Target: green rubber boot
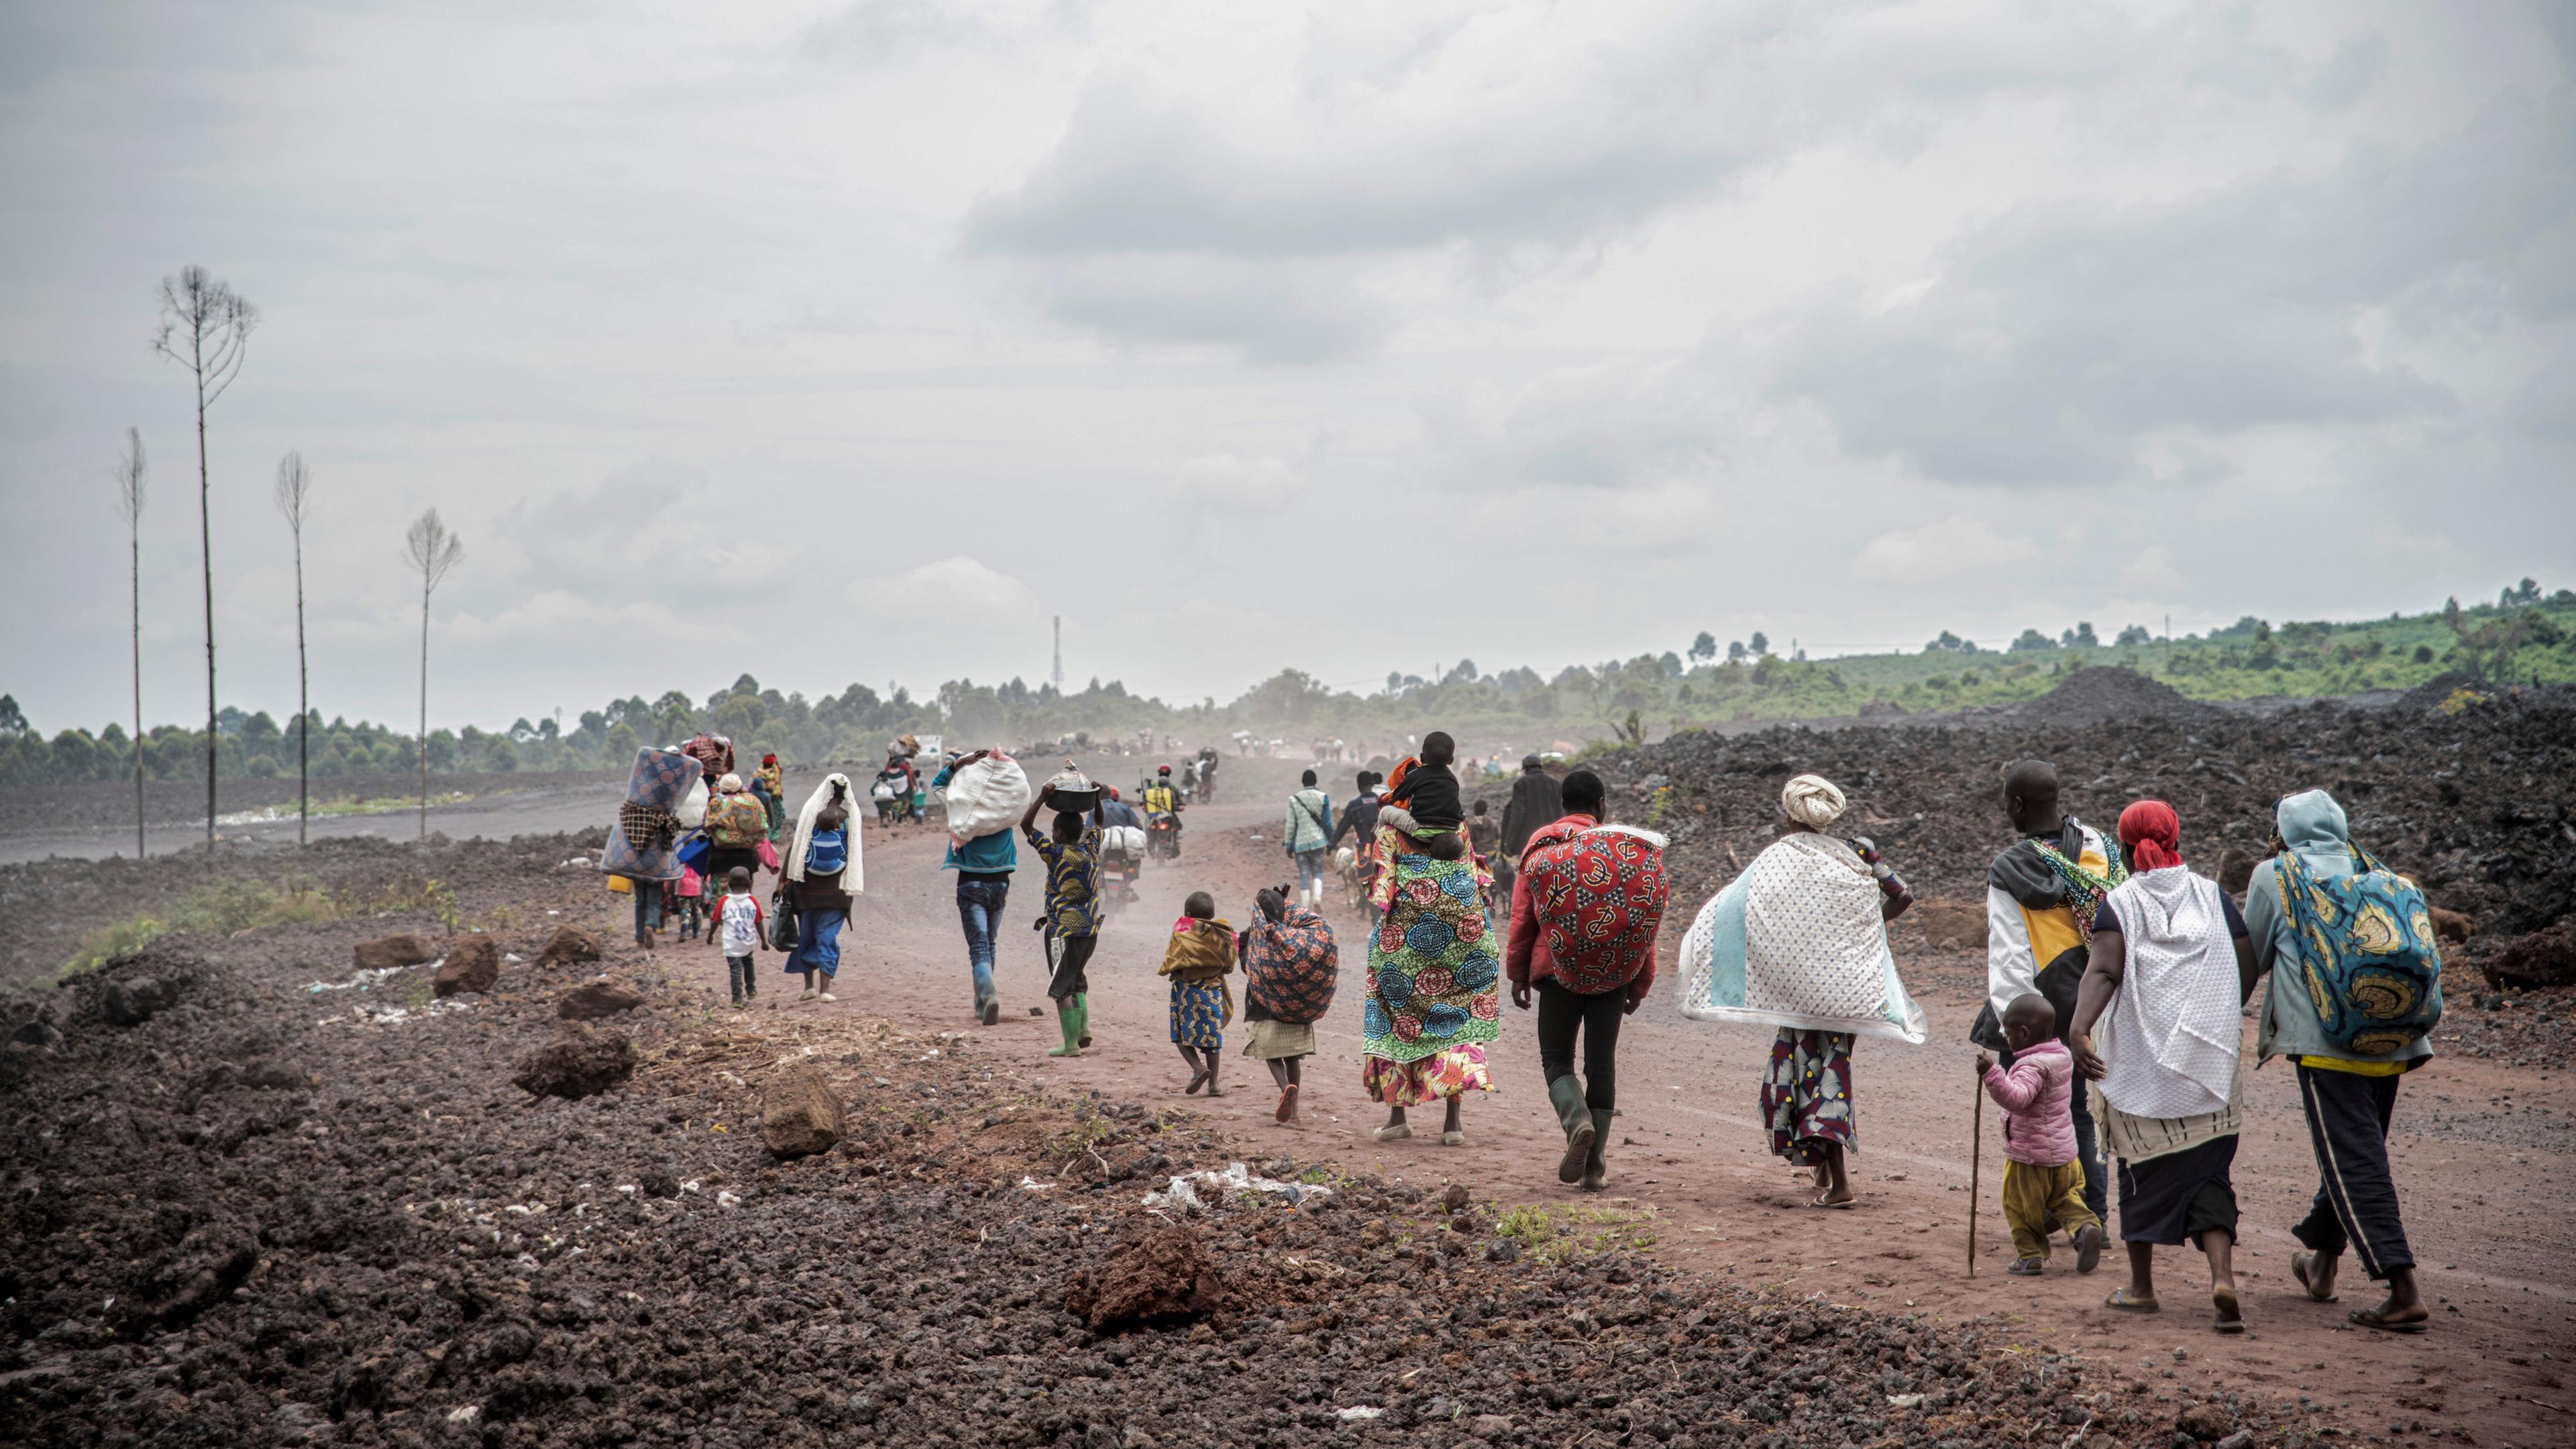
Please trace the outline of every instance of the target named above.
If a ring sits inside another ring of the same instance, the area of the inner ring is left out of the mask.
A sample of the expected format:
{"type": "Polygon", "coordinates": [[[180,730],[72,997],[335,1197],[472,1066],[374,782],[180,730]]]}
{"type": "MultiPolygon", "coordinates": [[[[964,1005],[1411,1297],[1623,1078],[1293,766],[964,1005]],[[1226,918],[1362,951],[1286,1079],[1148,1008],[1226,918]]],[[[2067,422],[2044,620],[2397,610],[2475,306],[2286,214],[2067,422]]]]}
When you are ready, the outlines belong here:
{"type": "Polygon", "coordinates": [[[1549,1082],[1549,1095],[1566,1136],[1566,1147],[1558,1169],[1559,1182],[1572,1185],[1582,1179],[1588,1160],[1593,1152],[1597,1130],[1594,1115],[1588,1112],[1581,1083],[1575,1075],[1569,1074],[1549,1082]]]}
{"type": "Polygon", "coordinates": [[[1058,1011],[1059,1025],[1063,1040],[1059,1047],[1050,1049],[1047,1054],[1051,1057],[1075,1057],[1081,1054],[1080,1044],[1083,1012],[1078,1005],[1068,1005],[1058,1011]]]}
{"type": "Polygon", "coordinates": [[[1077,1025],[1078,1035],[1077,1047],[1088,1049],[1092,1044],[1092,1037],[1088,1028],[1088,1016],[1087,993],[1077,993],[1073,999],[1079,1018],[1077,1025]]]}
{"type": "Polygon", "coordinates": [[[1603,1150],[1614,1113],[1605,1109],[1594,1109],[1589,1113],[1593,1132],[1580,1182],[1581,1191],[1600,1192],[1606,1185],[1606,1167],[1603,1157],[1603,1150]]]}

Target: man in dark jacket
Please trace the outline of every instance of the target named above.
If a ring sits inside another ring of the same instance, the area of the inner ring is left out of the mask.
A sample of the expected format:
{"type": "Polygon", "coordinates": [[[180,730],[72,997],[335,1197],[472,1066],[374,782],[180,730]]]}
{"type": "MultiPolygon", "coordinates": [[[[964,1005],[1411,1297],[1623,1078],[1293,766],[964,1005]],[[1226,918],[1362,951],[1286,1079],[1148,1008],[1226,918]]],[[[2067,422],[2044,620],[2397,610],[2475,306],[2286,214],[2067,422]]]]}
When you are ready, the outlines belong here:
{"type": "Polygon", "coordinates": [[[1502,860],[1497,873],[1497,889],[1503,899],[1509,899],[1509,872],[1516,868],[1517,860],[1529,836],[1539,828],[1558,820],[1566,813],[1559,781],[1546,773],[1538,755],[1524,756],[1521,775],[1515,782],[1503,814],[1499,844],[1502,860]]]}

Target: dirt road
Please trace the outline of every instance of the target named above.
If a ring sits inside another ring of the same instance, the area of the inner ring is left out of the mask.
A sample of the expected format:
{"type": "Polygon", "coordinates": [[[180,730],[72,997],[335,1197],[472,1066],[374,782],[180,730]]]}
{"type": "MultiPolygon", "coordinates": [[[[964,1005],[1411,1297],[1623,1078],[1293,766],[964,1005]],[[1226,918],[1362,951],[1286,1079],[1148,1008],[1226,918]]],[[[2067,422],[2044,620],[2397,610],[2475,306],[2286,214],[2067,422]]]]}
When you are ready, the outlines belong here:
{"type": "MultiPolygon", "coordinates": [[[[2342,1316],[2369,1296],[2349,1277],[2342,1307],[2307,1303],[2289,1276],[2290,1225],[2303,1216],[2317,1180],[2291,1073],[2279,1062],[2252,1075],[2235,1184],[2246,1217],[2238,1261],[2253,1333],[2232,1341],[2208,1332],[2202,1276],[2179,1250],[2159,1258],[2165,1313],[2144,1320],[2103,1309],[2117,1267],[2080,1280],[2065,1265],[2038,1281],[2005,1276],[2011,1250],[1992,1196],[2000,1169],[1990,1126],[1976,1279],[1966,1277],[1972,1051],[1961,1042],[1984,977],[1979,955],[1926,953],[1919,944],[1900,961],[1932,1024],[1925,1047],[1865,1041],[1857,1058],[1859,1208],[1845,1213],[1804,1209],[1797,1176],[1769,1155],[1753,1109],[1769,1037],[1683,1021],[1666,986],[1627,1023],[1621,1050],[1622,1115],[1610,1154],[1613,1199],[1653,1209],[1662,1255],[1734,1280],[1783,1284],[1842,1303],[1960,1318],[1986,1314],[2031,1337],[2129,1369],[2303,1400],[2368,1436],[2466,1430],[2481,1442],[2566,1443],[2576,1394],[2561,1384],[2576,1343],[2576,1233],[2562,1207],[2576,1178],[2576,1096],[2563,1073],[2536,1074],[2451,1057],[2408,1079],[2391,1148],[2435,1329],[2410,1339],[2352,1330],[2342,1316]]],[[[1114,920],[1091,969],[1094,1049],[1076,1061],[1046,1060],[1057,1033],[1043,1000],[1036,874],[1021,872],[997,966],[1006,1015],[984,1038],[1018,1039],[1028,1062],[1066,1081],[1139,1098],[1178,1093],[1187,1075],[1168,1040],[1159,944],[1185,893],[1206,888],[1239,924],[1256,887],[1287,874],[1277,841],[1280,804],[1294,777],[1283,762],[1230,763],[1225,802],[1191,811],[1182,861],[1148,870],[1141,904],[1114,920]]],[[[1221,1100],[1188,1099],[1242,1139],[1427,1184],[1454,1180],[1504,1200],[1571,1196],[1552,1177],[1559,1140],[1538,1075],[1530,1016],[1509,1011],[1492,1059],[1498,1091],[1467,1105],[1467,1147],[1443,1149],[1434,1135],[1381,1145],[1369,1133],[1384,1117],[1358,1091],[1359,954],[1346,932],[1343,989],[1307,1069],[1303,1128],[1276,1126],[1266,1071],[1229,1054],[1221,1100]]],[[[798,1006],[787,991],[764,997],[760,1010],[881,1013],[906,1026],[951,1030],[969,1021],[964,950],[936,832],[869,830],[866,891],[847,951],[837,1007],[798,1006]]],[[[713,951],[689,947],[711,1000],[723,994],[723,965],[713,951]]]]}

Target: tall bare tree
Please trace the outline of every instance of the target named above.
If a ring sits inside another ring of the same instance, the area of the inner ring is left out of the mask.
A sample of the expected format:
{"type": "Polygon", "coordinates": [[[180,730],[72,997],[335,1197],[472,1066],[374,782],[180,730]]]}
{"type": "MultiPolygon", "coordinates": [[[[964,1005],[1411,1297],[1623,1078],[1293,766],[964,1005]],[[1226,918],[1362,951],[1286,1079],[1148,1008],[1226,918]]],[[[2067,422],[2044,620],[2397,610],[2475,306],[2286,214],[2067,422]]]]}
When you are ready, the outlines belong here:
{"type": "Polygon", "coordinates": [[[140,690],[139,609],[139,521],[146,497],[146,460],[138,429],[129,426],[126,448],[112,472],[117,486],[116,509],[129,526],[132,671],[135,730],[132,744],[135,788],[138,861],[146,855],[145,825],[143,732],[140,690]]]}
{"type": "Polygon", "coordinates": [[[299,754],[299,847],[309,842],[309,749],[310,713],[303,582],[301,570],[301,536],[308,510],[310,474],[298,451],[289,450],[279,463],[274,496],[275,505],[290,527],[293,540],[299,668],[299,705],[297,734],[299,754]]]}
{"type": "Polygon", "coordinates": [[[191,264],[159,284],[161,318],[154,349],[191,370],[196,394],[196,427],[200,467],[201,534],[208,694],[206,787],[207,791],[206,836],[210,852],[216,835],[218,741],[215,644],[212,611],[210,487],[206,437],[206,414],[238,375],[249,335],[260,319],[256,308],[202,268],[191,264]]]}
{"type": "Polygon", "coordinates": [[[426,838],[427,758],[426,704],[430,603],[436,587],[465,554],[461,539],[451,533],[433,506],[411,524],[406,534],[404,558],[421,576],[423,618],[421,640],[419,736],[419,838],[426,838]]]}

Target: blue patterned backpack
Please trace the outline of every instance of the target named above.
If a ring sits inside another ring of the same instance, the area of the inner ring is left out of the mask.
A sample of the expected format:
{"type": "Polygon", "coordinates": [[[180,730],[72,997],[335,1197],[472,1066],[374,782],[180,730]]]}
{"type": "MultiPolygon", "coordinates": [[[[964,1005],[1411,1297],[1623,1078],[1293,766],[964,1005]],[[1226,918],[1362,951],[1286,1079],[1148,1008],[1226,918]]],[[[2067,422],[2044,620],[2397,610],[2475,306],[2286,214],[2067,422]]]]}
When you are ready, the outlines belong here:
{"type": "Polygon", "coordinates": [[[2440,956],[2428,908],[2419,886],[2355,846],[2353,874],[2337,880],[2310,873],[2294,849],[2279,854],[2283,903],[2299,946],[2303,983],[2330,1044],[2361,1056],[2385,1056],[2408,1047],[2431,1030],[2441,1017],[2440,956]]]}

